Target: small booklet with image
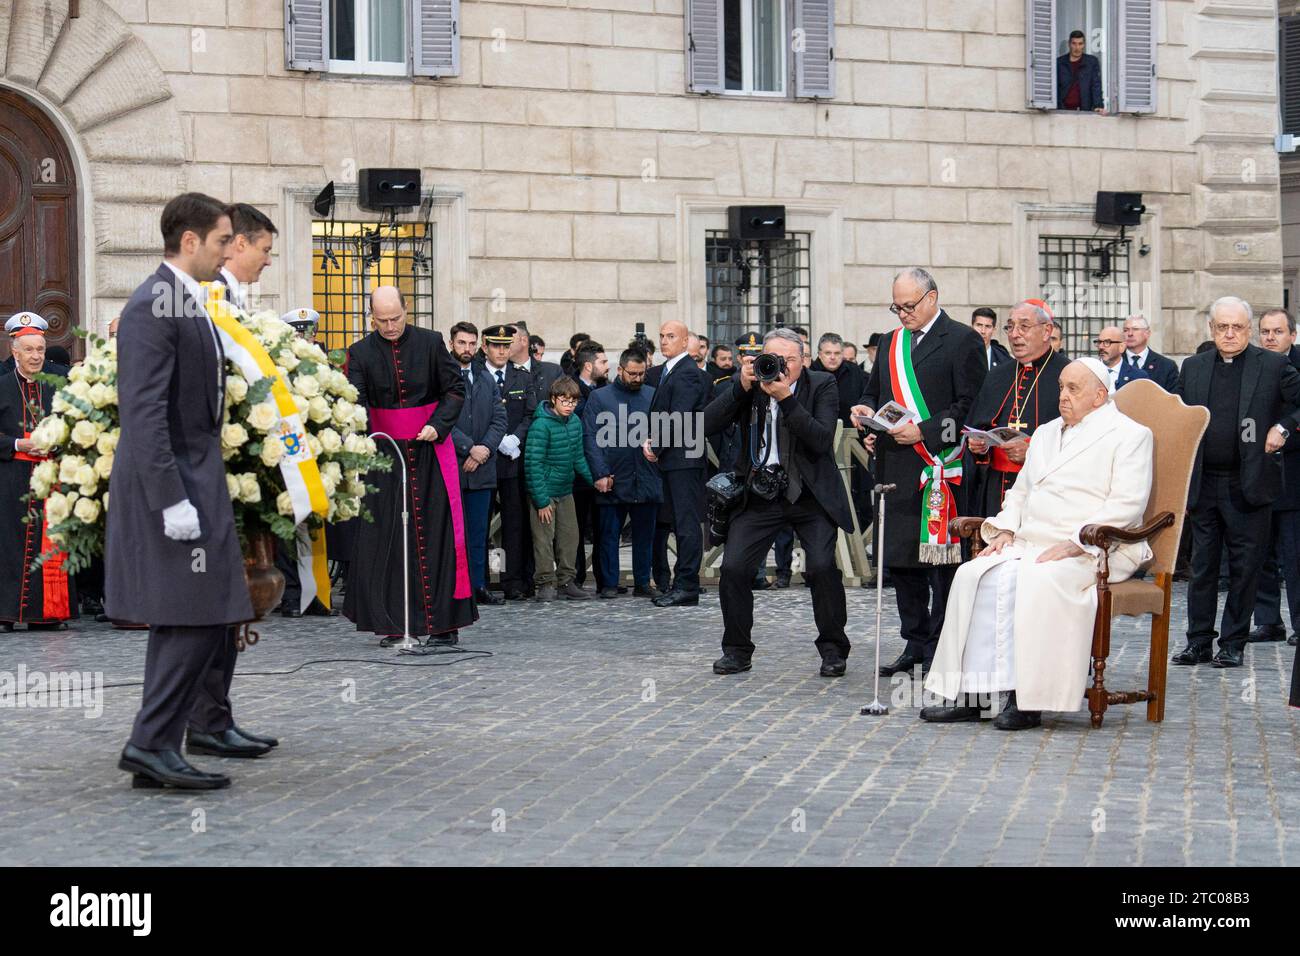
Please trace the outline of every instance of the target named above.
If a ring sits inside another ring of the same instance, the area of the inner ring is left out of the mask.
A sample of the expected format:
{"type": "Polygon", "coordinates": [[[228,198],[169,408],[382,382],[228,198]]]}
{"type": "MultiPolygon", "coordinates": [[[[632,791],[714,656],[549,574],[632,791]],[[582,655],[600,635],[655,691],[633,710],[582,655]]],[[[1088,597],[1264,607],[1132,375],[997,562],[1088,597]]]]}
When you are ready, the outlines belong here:
{"type": "Polygon", "coordinates": [[[1000,426],[987,431],[975,429],[968,426],[963,428],[963,434],[970,438],[980,440],[993,447],[1003,446],[1026,440],[1030,437],[1017,429],[1007,426],[1000,426]]]}
{"type": "Polygon", "coordinates": [[[905,407],[891,400],[877,410],[873,417],[865,419],[855,418],[858,423],[882,431],[889,431],[910,423],[919,423],[921,420],[919,416],[905,407]]]}

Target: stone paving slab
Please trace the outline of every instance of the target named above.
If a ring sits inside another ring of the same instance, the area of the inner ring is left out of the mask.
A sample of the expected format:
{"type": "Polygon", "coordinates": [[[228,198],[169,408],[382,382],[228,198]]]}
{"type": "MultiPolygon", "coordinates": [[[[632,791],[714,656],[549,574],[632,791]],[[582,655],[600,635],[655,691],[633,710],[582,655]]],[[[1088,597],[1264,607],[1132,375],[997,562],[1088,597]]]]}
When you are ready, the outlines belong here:
{"type": "MultiPolygon", "coordinates": [[[[258,761],[194,760],[232,774],[232,789],[199,795],[134,790],[114,764],[139,702],[139,687],[105,688],[102,716],[87,718],[80,709],[0,709],[0,864],[380,865],[384,864],[859,865],[1284,865],[1300,862],[1300,713],[1285,706],[1294,647],[1251,644],[1242,670],[1170,667],[1167,720],[1149,725],[1144,706],[1112,708],[1101,730],[1090,729],[1086,712],[1047,716],[1042,731],[1008,734],[983,723],[936,727],[919,722],[906,684],[881,684],[894,706],[886,718],[858,715],[871,698],[873,594],[856,588],[848,594],[853,652],[844,679],[819,678],[807,590],[757,593],[754,671],[725,679],[710,672],[722,626],[714,588],[697,608],[655,609],[639,598],[487,608],[461,644],[494,656],[397,657],[340,619],[273,620],[262,628],[263,641],[241,657],[233,694],[240,725],[282,737],[282,747],[258,761]],[[301,663],[323,658],[364,658],[385,663],[301,663]]],[[[99,670],[107,683],[140,680],[145,635],[82,622],[69,632],[0,635],[0,672],[99,670]]],[[[1108,675],[1114,688],[1144,686],[1147,651],[1139,622],[1118,621],[1108,675]]],[[[884,658],[902,651],[891,593],[886,592],[884,658]]],[[[1185,627],[1184,587],[1177,586],[1172,634],[1185,627]]]]}

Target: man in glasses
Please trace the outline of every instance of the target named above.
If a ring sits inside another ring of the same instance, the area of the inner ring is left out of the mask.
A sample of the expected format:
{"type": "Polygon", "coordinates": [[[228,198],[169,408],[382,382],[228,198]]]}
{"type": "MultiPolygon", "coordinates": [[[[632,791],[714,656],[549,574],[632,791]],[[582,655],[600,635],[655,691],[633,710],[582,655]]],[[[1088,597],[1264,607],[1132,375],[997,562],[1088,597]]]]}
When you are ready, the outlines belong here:
{"type": "Polygon", "coordinates": [[[1151,350],[1148,345],[1151,334],[1149,321],[1141,314],[1128,317],[1123,326],[1123,335],[1125,347],[1122,357],[1124,364],[1145,372],[1150,379],[1167,391],[1172,392],[1176,390],[1178,379],[1178,367],[1172,360],[1151,350]]]}
{"type": "Polygon", "coordinates": [[[1093,344],[1097,351],[1097,356],[1106,367],[1109,380],[1106,384],[1117,390],[1132,380],[1150,377],[1144,369],[1133,366],[1123,361],[1125,346],[1124,334],[1118,326],[1107,326],[1100,330],[1098,337],[1093,340],[1093,344]]]}
{"type": "Polygon", "coordinates": [[[1180,371],[1179,392],[1185,402],[1210,408],[1210,421],[1199,448],[1190,486],[1188,511],[1192,532],[1191,576],[1189,580],[1187,647],[1172,657],[1174,664],[1193,665],[1212,662],[1217,667],[1241,667],[1256,595],[1258,573],[1270,545],[1272,505],[1283,493],[1283,464],[1279,454],[1300,420],[1300,375],[1284,355],[1251,345],[1252,309],[1244,300],[1230,296],[1217,299],[1208,312],[1214,347],[1185,360],[1180,371]],[[1217,587],[1221,554],[1226,545],[1230,583],[1220,631],[1216,631],[1217,587]],[[1211,656],[1215,636],[1219,637],[1219,652],[1211,656]]]}
{"type": "Polygon", "coordinates": [[[864,394],[851,412],[860,424],[875,416],[875,411],[891,400],[913,412],[916,418],[885,432],[872,431],[865,440],[866,447],[879,455],[878,480],[897,487],[886,499],[887,518],[881,556],[894,584],[906,649],[895,661],[880,668],[883,676],[930,665],[942,626],[949,588],[961,556],[960,544],[948,535],[947,522],[956,515],[951,478],[958,469],[961,431],[987,371],[983,340],[974,330],[950,318],[940,307],[938,288],[932,276],[920,267],[908,267],[894,276],[891,310],[901,325],[882,336],[864,394]]]}
{"type": "MultiPolygon", "coordinates": [[[[1029,438],[1040,425],[1059,417],[1059,377],[1069,360],[1051,349],[1051,333],[1055,327],[1054,318],[1041,306],[1024,300],[1013,307],[1004,331],[1011,346],[1012,361],[1001,364],[989,372],[972,406],[968,419],[970,426],[985,431],[1004,426],[1015,429],[1029,438]]],[[[967,443],[970,470],[964,479],[968,495],[969,513],[986,517],[997,515],[1002,509],[1003,499],[1021,471],[1029,446],[1029,440],[991,447],[987,442],[972,438],[967,443]]]]}

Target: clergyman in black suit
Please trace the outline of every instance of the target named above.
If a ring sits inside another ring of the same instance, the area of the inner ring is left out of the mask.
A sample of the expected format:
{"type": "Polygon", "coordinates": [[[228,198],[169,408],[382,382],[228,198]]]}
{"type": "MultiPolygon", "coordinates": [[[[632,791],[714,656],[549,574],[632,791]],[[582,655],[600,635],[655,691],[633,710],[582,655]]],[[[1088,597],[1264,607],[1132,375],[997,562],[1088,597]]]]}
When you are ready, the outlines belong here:
{"type": "Polygon", "coordinates": [[[1210,422],[1199,447],[1191,480],[1188,505],[1192,534],[1191,576],[1189,581],[1187,647],[1172,657],[1175,664],[1191,665],[1210,662],[1213,639],[1219,636],[1219,651],[1212,658],[1215,667],[1240,667],[1256,596],[1258,573],[1269,548],[1272,504],[1283,492],[1282,448],[1296,428],[1300,407],[1300,374],[1283,355],[1251,345],[1252,315],[1248,302],[1230,296],[1217,299],[1208,312],[1215,347],[1184,360],[1180,373],[1179,392],[1186,403],[1210,408],[1210,422]],[[1220,557],[1226,545],[1230,584],[1220,633],[1215,631],[1220,557]]]}
{"type": "Polygon", "coordinates": [[[651,406],[652,438],[644,447],[645,457],[659,466],[663,483],[663,501],[660,526],[656,530],[656,560],[661,548],[666,552],[667,520],[676,539],[676,559],[670,589],[653,600],[657,607],[699,604],[699,575],[704,545],[702,528],[706,455],[702,414],[711,394],[711,382],[687,351],[688,330],[682,322],[671,319],[660,327],[660,350],[666,362],[647,371],[646,384],[656,389],[651,406]]]}
{"type": "Polygon", "coordinates": [[[894,585],[906,648],[896,660],[880,668],[885,677],[921,664],[923,671],[929,668],[942,629],[948,594],[960,557],[960,544],[922,543],[922,491],[920,479],[925,464],[915,445],[935,456],[959,444],[969,410],[988,370],[982,338],[970,328],[951,319],[939,306],[937,286],[931,274],[915,266],[900,271],[893,280],[891,310],[902,325],[882,337],[865,392],[851,412],[864,422],[889,401],[905,404],[892,385],[896,343],[910,338],[910,360],[927,415],[919,424],[910,422],[886,432],[871,431],[864,444],[878,455],[877,480],[897,487],[886,497],[883,560],[894,585]]]}
{"type": "MultiPolygon", "coordinates": [[[[1283,492],[1273,503],[1270,548],[1260,569],[1253,615],[1255,626],[1249,637],[1250,643],[1286,640],[1286,629],[1281,611],[1281,588],[1284,580],[1292,634],[1289,642],[1294,645],[1300,632],[1300,438],[1290,436],[1283,450],[1283,492]]],[[[1296,347],[1297,330],[1294,317],[1285,309],[1275,308],[1264,312],[1259,318],[1260,341],[1265,349],[1286,356],[1294,368],[1300,371],[1300,348],[1296,347]]]]}
{"type": "Polygon", "coordinates": [[[1149,348],[1148,343],[1151,335],[1149,321],[1143,315],[1132,315],[1125,322],[1122,329],[1125,348],[1121,358],[1124,365],[1133,370],[1132,377],[1143,377],[1136,374],[1139,370],[1167,392],[1175,392],[1178,386],[1179,372],[1178,366],[1170,359],[1149,348]]]}
{"type": "MultiPolygon", "coordinates": [[[[217,331],[206,311],[200,281],[215,280],[233,229],[223,203],[202,194],[187,193],[170,200],[161,215],[165,262],[138,287],[123,310],[118,335],[118,386],[121,433],[110,481],[112,512],[106,539],[106,611],[112,618],[149,624],[142,703],[118,767],[134,774],[134,786],[215,789],[230,785],[228,776],[201,772],[183,759],[179,748],[206,670],[224,653],[233,651],[233,626],[253,617],[221,452],[221,433],[224,405],[224,354],[217,331]]],[[[242,746],[257,743],[232,725],[220,738],[242,746]]]]}
{"type": "Polygon", "coordinates": [[[742,507],[732,516],[724,553],[719,591],[724,627],[721,658],[712,665],[716,674],[733,674],[751,669],[753,609],[752,580],[779,530],[792,525],[806,553],[805,575],[811,590],[822,676],[842,677],[850,645],[846,632],[846,599],[835,550],[839,529],[853,530],[849,499],[832,450],[840,404],[834,375],[803,368],[803,339],[791,329],[778,328],[764,336],[764,353],[782,358],[786,371],[774,382],[756,382],[753,357],[746,356],[734,382],[706,407],[705,430],[713,433],[734,421],[741,433],[737,477],[748,485],[742,507]],[[754,475],[768,476],[769,482],[753,481],[754,475]],[[762,490],[774,487],[777,491],[769,498],[762,490]]]}

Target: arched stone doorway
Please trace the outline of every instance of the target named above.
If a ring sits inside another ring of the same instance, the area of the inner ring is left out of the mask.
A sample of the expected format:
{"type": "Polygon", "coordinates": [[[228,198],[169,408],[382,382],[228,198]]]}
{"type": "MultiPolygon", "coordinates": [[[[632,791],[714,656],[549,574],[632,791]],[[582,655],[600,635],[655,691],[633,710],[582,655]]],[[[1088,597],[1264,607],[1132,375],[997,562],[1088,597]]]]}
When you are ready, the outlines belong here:
{"type": "MultiPolygon", "coordinates": [[[[13,90],[0,88],[0,323],[18,311],[32,310],[50,323],[47,344],[64,346],[77,358],[81,353],[81,342],[71,333],[79,321],[78,183],[71,153],[58,129],[35,104],[13,90]]],[[[9,356],[8,338],[0,335],[0,358],[9,356]]]]}

